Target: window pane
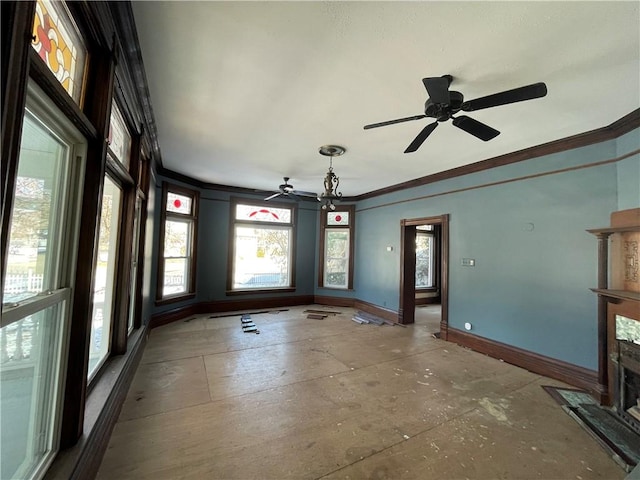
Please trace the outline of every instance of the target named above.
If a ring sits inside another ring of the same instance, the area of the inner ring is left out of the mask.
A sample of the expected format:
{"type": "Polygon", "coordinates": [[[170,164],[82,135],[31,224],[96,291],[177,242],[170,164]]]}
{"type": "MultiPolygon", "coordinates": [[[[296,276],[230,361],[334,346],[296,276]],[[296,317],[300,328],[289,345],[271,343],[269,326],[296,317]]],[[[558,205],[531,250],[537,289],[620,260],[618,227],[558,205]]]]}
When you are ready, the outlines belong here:
{"type": "Polygon", "coordinates": [[[109,146],[118,161],[122,163],[127,169],[129,166],[131,142],[131,138],[124,119],[115,102],[113,101],[111,113],[109,135],[109,146]]]}
{"type": "Polygon", "coordinates": [[[79,104],[85,65],[86,50],[75,26],[63,2],[52,3],[47,0],[37,0],[33,29],[33,35],[35,39],[32,43],[33,47],[48,67],[72,98],[79,104]]]}
{"type": "Polygon", "coordinates": [[[348,284],[349,248],[349,231],[344,229],[337,230],[335,229],[325,229],[325,256],[324,279],[324,286],[338,288],[347,288],[348,284]]]}
{"type": "Polygon", "coordinates": [[[163,296],[164,296],[187,292],[188,273],[189,263],[189,259],[184,257],[180,258],[166,258],[164,262],[164,271],[163,296]]]}
{"type": "Polygon", "coordinates": [[[54,425],[57,411],[60,385],[58,381],[63,353],[62,348],[62,335],[65,315],[63,302],[26,317],[5,327],[0,330],[1,357],[0,362],[0,422],[2,426],[0,441],[0,478],[30,478],[42,463],[56,448],[54,425]]]}
{"type": "Polygon", "coordinates": [[[57,288],[56,279],[56,257],[60,249],[59,236],[62,219],[63,197],[68,159],[69,148],[50,132],[28,111],[25,116],[17,176],[9,243],[9,250],[4,288],[4,302],[16,302],[35,295],[42,290],[57,288]]]}
{"type": "Polygon", "coordinates": [[[250,205],[237,204],[236,207],[236,220],[247,220],[259,222],[291,223],[291,209],[281,208],[269,208],[250,205]]]}
{"type": "Polygon", "coordinates": [[[192,198],[188,196],[176,194],[171,192],[167,192],[167,200],[166,209],[168,212],[172,212],[190,215],[192,214],[192,198]]]}
{"type": "Polygon", "coordinates": [[[349,226],[349,211],[341,211],[333,212],[327,212],[327,225],[332,226],[340,225],[341,226],[349,226]]]}
{"type": "Polygon", "coordinates": [[[165,225],[164,250],[164,257],[185,257],[190,255],[190,245],[191,221],[182,221],[166,220],[165,225]]]}
{"type": "Polygon", "coordinates": [[[165,223],[164,251],[164,269],[163,290],[162,295],[164,296],[187,292],[189,287],[189,271],[191,251],[191,234],[193,227],[193,221],[189,220],[167,220],[165,223]]]}
{"type": "Polygon", "coordinates": [[[235,226],[235,247],[233,281],[233,288],[239,289],[288,287],[291,283],[290,270],[291,228],[273,228],[245,227],[235,226]]]}
{"type": "Polygon", "coordinates": [[[416,273],[415,288],[433,287],[433,282],[432,268],[433,264],[433,245],[432,236],[418,233],[416,237],[416,273]]]}
{"type": "Polygon", "coordinates": [[[105,179],[100,220],[98,255],[94,281],[93,304],[89,358],[89,366],[88,375],[90,379],[101,363],[108,355],[110,346],[111,324],[118,239],[118,227],[120,222],[121,200],[121,190],[107,175],[105,179]]]}

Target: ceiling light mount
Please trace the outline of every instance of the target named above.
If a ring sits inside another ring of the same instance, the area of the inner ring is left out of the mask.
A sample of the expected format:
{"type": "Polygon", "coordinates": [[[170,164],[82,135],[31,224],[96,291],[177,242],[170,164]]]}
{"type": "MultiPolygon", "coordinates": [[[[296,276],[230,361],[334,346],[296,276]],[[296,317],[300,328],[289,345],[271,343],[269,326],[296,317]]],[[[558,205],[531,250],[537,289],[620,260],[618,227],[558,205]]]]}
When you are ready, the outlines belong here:
{"type": "Polygon", "coordinates": [[[324,179],[324,191],[318,198],[319,201],[323,202],[322,209],[327,210],[325,209],[335,210],[334,202],[340,201],[342,198],[342,194],[337,191],[339,184],[339,179],[333,171],[332,161],[334,157],[343,155],[346,151],[344,147],[336,145],[325,145],[319,148],[319,152],[321,155],[330,157],[330,164],[329,169],[324,179]]]}

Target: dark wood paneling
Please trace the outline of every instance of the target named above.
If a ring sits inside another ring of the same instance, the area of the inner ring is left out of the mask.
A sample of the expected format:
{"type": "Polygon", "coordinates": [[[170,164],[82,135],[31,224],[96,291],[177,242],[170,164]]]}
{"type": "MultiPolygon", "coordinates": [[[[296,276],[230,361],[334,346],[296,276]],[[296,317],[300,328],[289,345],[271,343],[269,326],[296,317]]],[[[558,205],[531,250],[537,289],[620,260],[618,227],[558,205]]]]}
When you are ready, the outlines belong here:
{"type": "Polygon", "coordinates": [[[300,295],[296,296],[288,296],[238,300],[239,301],[230,300],[203,302],[183,306],[164,312],[158,314],[152,315],[150,322],[150,328],[155,328],[194,315],[199,315],[211,313],[237,311],[269,309],[283,307],[313,304],[314,299],[313,295],[300,295]]]}
{"type": "Polygon", "coordinates": [[[77,255],[78,265],[76,273],[71,326],[69,352],[61,435],[61,448],[72,446],[82,434],[87,385],[88,357],[90,341],[93,293],[92,289],[94,257],[98,240],[99,224],[98,220],[102,205],[102,194],[107,144],[104,140],[108,137],[109,119],[112,98],[114,65],[111,51],[94,51],[92,55],[93,59],[89,68],[90,76],[87,84],[93,94],[87,99],[86,108],[90,121],[100,133],[89,141],[82,199],[81,228],[77,255]]]}
{"type": "Polygon", "coordinates": [[[433,297],[428,297],[416,298],[415,301],[415,306],[422,305],[440,304],[441,302],[440,296],[437,296],[433,297]]]}
{"type": "Polygon", "coordinates": [[[400,271],[399,302],[399,323],[406,324],[412,324],[415,320],[415,282],[416,260],[416,224],[408,220],[401,220],[400,263],[401,273],[400,271]]]}
{"type": "Polygon", "coordinates": [[[177,321],[196,314],[197,308],[197,304],[189,304],[191,305],[180,306],[164,312],[152,315],[149,324],[149,328],[151,329],[177,321]]]}
{"type": "Polygon", "coordinates": [[[396,323],[402,323],[399,316],[398,312],[378,306],[362,300],[354,299],[353,308],[369,313],[389,321],[396,323]]]}
{"type": "Polygon", "coordinates": [[[314,298],[313,303],[323,305],[341,307],[354,307],[355,301],[353,298],[346,298],[329,296],[315,295],[314,298]]]}
{"type": "Polygon", "coordinates": [[[558,380],[599,395],[598,380],[598,372],[588,369],[502,343],[467,333],[457,329],[448,328],[448,340],[457,344],[528,370],[534,373],[558,380]]]}

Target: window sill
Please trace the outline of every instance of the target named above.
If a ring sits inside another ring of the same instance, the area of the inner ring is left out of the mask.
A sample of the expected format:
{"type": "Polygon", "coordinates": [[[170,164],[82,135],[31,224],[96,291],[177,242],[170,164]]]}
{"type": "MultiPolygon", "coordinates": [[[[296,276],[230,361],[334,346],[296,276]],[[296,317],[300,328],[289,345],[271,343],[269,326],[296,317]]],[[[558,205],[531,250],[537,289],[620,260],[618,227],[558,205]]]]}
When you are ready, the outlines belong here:
{"type": "Polygon", "coordinates": [[[317,287],[326,290],[339,291],[352,292],[356,290],[353,288],[345,288],[337,287],[323,286],[321,285],[317,287]]]}
{"type": "Polygon", "coordinates": [[[415,289],[416,293],[425,293],[436,292],[440,289],[437,287],[419,287],[415,289]]]}
{"type": "Polygon", "coordinates": [[[226,293],[227,296],[243,295],[257,294],[268,293],[290,293],[296,291],[295,287],[283,287],[281,288],[274,288],[252,289],[247,289],[227,290],[226,293]]]}
{"type": "Polygon", "coordinates": [[[161,299],[157,299],[155,302],[155,306],[159,306],[176,303],[183,301],[191,300],[196,297],[196,293],[190,293],[186,294],[182,294],[173,296],[168,296],[161,299]]]}

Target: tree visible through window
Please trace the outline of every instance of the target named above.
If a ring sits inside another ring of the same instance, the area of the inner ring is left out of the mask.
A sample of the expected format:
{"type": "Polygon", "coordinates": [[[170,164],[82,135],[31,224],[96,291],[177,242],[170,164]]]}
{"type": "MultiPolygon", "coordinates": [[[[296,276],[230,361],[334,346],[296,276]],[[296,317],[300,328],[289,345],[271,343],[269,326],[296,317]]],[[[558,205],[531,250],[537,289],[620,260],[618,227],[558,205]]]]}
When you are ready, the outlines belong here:
{"type": "Polygon", "coordinates": [[[293,287],[293,246],[295,207],[271,204],[267,207],[259,204],[236,200],[232,202],[232,210],[233,234],[230,249],[233,253],[231,267],[230,290],[243,290],[285,288],[293,287]]]}

